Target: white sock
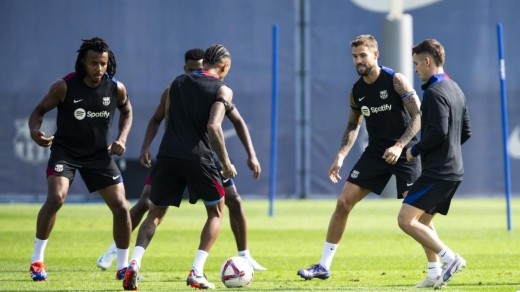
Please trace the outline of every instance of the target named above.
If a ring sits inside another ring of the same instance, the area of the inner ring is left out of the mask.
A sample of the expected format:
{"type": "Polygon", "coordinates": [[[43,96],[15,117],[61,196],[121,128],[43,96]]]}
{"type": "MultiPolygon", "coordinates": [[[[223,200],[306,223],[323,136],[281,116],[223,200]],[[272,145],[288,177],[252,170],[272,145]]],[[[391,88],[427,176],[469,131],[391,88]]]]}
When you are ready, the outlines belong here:
{"type": "Polygon", "coordinates": [[[123,268],[128,266],[128,261],[129,249],[121,249],[117,248],[117,270],[119,270],[123,268]]]}
{"type": "Polygon", "coordinates": [[[320,260],[320,265],[324,267],[325,269],[330,270],[333,258],[339,245],[340,244],[334,244],[326,242],[325,242],[323,247],[322,256],[320,260]]]}
{"type": "Polygon", "coordinates": [[[117,252],[117,248],[115,242],[113,242],[108,249],[107,252],[117,252]]]}
{"type": "Polygon", "coordinates": [[[238,251],[238,256],[243,257],[249,258],[251,257],[250,252],[247,248],[246,250],[240,251],[238,251]]]}
{"type": "Polygon", "coordinates": [[[48,240],[43,240],[36,238],[35,237],[35,241],[33,255],[31,260],[31,264],[32,263],[39,261],[43,262],[44,260],[44,253],[48,240]]]}
{"type": "Polygon", "coordinates": [[[441,266],[440,262],[428,262],[428,278],[433,279],[434,279],[438,278],[441,274],[442,269],[441,266]]]}
{"type": "Polygon", "coordinates": [[[203,250],[197,250],[194,261],[192,266],[192,270],[194,271],[197,276],[202,276],[204,272],[204,268],[205,262],[207,258],[209,255],[209,253],[203,250]]]}
{"type": "Polygon", "coordinates": [[[144,248],[141,246],[135,246],[133,250],[133,253],[130,261],[136,261],[138,267],[140,268],[141,266],[141,262],[145,252],[145,248],[144,248]]]}
{"type": "Polygon", "coordinates": [[[441,261],[449,263],[451,262],[455,259],[455,255],[453,251],[447,247],[446,247],[438,253],[438,256],[443,260],[441,261]]]}

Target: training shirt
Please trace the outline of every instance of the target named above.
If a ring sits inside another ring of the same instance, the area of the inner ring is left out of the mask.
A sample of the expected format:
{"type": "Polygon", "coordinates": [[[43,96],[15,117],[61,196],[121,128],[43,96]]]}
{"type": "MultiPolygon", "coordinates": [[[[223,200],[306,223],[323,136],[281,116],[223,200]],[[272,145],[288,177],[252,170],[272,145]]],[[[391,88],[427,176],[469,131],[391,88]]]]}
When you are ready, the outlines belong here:
{"type": "Polygon", "coordinates": [[[108,156],[108,141],[110,133],[110,129],[117,104],[117,80],[109,77],[106,73],[99,86],[95,88],[88,87],[74,71],[62,79],[66,82],[67,88],[65,99],[57,107],[57,128],[51,148],[51,150],[58,150],[65,151],[66,154],[73,158],[84,160],[93,160],[108,156]]]}
{"type": "Polygon", "coordinates": [[[169,95],[170,103],[168,110],[168,119],[166,129],[160,145],[157,157],[167,157],[178,158],[195,161],[205,164],[214,165],[213,151],[210,144],[207,128],[211,109],[216,99],[218,91],[222,86],[227,86],[215,75],[201,70],[188,74],[183,74],[175,78],[170,87],[169,95]]]}
{"type": "Polygon", "coordinates": [[[421,154],[422,170],[422,175],[434,178],[452,181],[461,181],[464,173],[461,146],[471,135],[471,130],[469,116],[464,95],[457,83],[450,79],[446,73],[433,75],[422,87],[424,91],[421,107],[422,114],[421,119],[421,139],[412,149],[412,154],[416,155],[421,154]]]}
{"type": "MultiPolygon", "coordinates": [[[[366,127],[368,134],[368,145],[365,151],[371,152],[379,157],[382,157],[386,149],[394,145],[401,137],[404,133],[410,121],[410,117],[403,104],[401,96],[395,91],[393,79],[396,71],[386,67],[381,67],[380,74],[374,83],[370,84],[366,83],[362,77],[355,83],[352,89],[352,93],[355,105],[352,110],[361,112],[366,120],[366,127]]],[[[404,148],[408,148],[418,142],[415,136],[404,148]]],[[[400,157],[405,157],[405,151],[403,151],[400,157]]]]}

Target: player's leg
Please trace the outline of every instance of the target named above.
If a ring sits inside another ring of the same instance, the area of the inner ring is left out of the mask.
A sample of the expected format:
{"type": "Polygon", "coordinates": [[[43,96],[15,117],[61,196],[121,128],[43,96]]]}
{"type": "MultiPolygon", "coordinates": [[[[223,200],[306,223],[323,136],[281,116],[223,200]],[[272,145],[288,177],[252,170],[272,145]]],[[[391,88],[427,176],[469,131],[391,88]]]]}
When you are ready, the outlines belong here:
{"type": "Polygon", "coordinates": [[[453,274],[465,268],[466,264],[465,260],[461,257],[453,252],[448,246],[444,244],[435,231],[429,226],[428,217],[423,217],[423,222],[419,221],[427,209],[430,214],[440,213],[446,215],[449,209],[450,202],[460,182],[444,181],[428,178],[420,177],[414,184],[408,195],[404,201],[398,216],[398,223],[400,228],[407,234],[413,238],[422,245],[424,249],[436,253],[444,264],[441,274],[433,286],[435,288],[440,288],[453,278],[453,274]]]}
{"type": "Polygon", "coordinates": [[[123,286],[125,290],[137,290],[137,282],[139,268],[141,267],[141,262],[147,247],[151,241],[159,224],[163,221],[164,217],[167,213],[168,207],[156,206],[152,202],[149,206],[149,212],[139,228],[135,245],[129,266],[124,277],[123,286]]]}
{"type": "MultiPolygon", "coordinates": [[[[394,172],[396,179],[397,191],[401,198],[405,198],[408,194],[410,188],[418,178],[421,172],[420,159],[415,159],[411,161],[400,161],[395,165],[394,172]]],[[[423,247],[427,261],[427,275],[424,280],[417,284],[415,288],[430,288],[434,285],[441,273],[441,264],[436,253],[428,249],[423,246],[423,247]]],[[[433,215],[425,213],[419,218],[419,222],[427,226],[435,232],[433,221],[433,215]]]]}
{"type": "Polygon", "coordinates": [[[130,210],[130,214],[132,225],[132,230],[135,230],[139,225],[143,218],[145,213],[149,210],[150,206],[149,198],[151,191],[151,184],[145,184],[144,186],[140,197],[136,203],[130,210]]]}
{"type": "MultiPolygon", "coordinates": [[[[423,281],[416,285],[416,288],[429,288],[433,287],[435,283],[441,274],[442,268],[440,260],[436,253],[423,246],[423,247],[427,261],[427,275],[423,281]]],[[[432,220],[433,220],[434,215],[425,213],[419,218],[419,222],[427,226],[436,233],[436,231],[432,220]]]]}
{"type": "Polygon", "coordinates": [[[341,239],[344,233],[349,215],[354,206],[366,196],[370,191],[367,189],[347,181],[345,184],[341,193],[337,200],[336,207],[330,219],[325,243],[324,244],[321,258],[319,264],[316,264],[307,269],[300,269],[297,273],[299,276],[307,280],[310,280],[314,278],[325,279],[330,278],[330,269],[332,261],[341,239]]]}
{"type": "Polygon", "coordinates": [[[350,213],[356,204],[372,191],[377,194],[381,193],[391,176],[391,172],[387,163],[379,157],[365,151],[353,167],[341,192],[337,200],[335,209],[330,219],[327,233],[321,256],[320,262],[307,269],[300,269],[296,274],[306,280],[310,280],[314,278],[326,279],[330,277],[330,268],[337,249],[344,233],[350,213]]]}
{"type": "MultiPolygon", "coordinates": [[[[135,230],[142,220],[144,214],[148,211],[149,207],[149,198],[151,190],[151,179],[149,174],[145,179],[145,183],[143,188],[139,199],[135,205],[129,211],[132,224],[132,231],[135,230]]],[[[117,249],[114,241],[104,253],[97,259],[96,265],[103,270],[105,270],[109,268],[114,260],[117,258],[117,249]]]]}
{"type": "Polygon", "coordinates": [[[240,196],[232,179],[230,179],[226,182],[224,182],[225,198],[225,203],[228,208],[231,228],[234,235],[238,251],[238,255],[245,258],[252,265],[254,270],[262,271],[267,269],[261,265],[251,256],[247,243],[247,222],[244,210],[243,211],[241,196],[240,196]]]}
{"type": "Polygon", "coordinates": [[[55,223],[57,213],[64,203],[69,187],[70,182],[68,178],[62,176],[52,175],[47,176],[48,188],[48,192],[47,197],[38,214],[36,228],[36,235],[33,253],[31,260],[30,272],[31,278],[35,281],[43,281],[47,279],[47,274],[44,263],[44,254],[48,239],[55,223]]]}
{"type": "Polygon", "coordinates": [[[192,267],[187,279],[187,285],[199,289],[214,289],[215,286],[207,280],[204,274],[204,265],[211,249],[219,234],[224,210],[224,200],[220,200],[217,202],[204,201],[207,214],[207,219],[201,233],[200,242],[194,260],[192,267]]]}
{"type": "Polygon", "coordinates": [[[128,266],[128,257],[131,232],[131,222],[123,183],[117,183],[98,190],[99,195],[104,199],[112,213],[113,217],[113,236],[117,251],[117,256],[116,279],[122,279],[127,266],[128,266]]]}

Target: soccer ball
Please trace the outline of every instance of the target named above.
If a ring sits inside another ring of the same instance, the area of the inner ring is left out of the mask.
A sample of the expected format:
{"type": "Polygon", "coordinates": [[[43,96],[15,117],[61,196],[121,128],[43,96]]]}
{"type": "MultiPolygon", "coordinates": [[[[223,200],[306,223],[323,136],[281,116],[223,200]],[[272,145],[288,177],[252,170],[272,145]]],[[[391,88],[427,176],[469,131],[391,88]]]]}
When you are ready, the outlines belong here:
{"type": "Polygon", "coordinates": [[[223,264],[220,272],[221,280],[226,287],[231,288],[237,288],[249,286],[253,279],[254,272],[253,268],[249,262],[245,258],[236,256],[227,259],[223,264]]]}

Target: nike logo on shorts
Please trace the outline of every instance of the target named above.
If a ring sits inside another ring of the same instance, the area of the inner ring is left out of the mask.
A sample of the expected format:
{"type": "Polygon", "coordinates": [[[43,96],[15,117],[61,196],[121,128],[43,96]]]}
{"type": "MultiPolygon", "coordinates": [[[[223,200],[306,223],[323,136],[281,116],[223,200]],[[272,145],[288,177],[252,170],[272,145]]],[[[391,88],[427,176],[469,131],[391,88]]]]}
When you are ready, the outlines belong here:
{"type": "Polygon", "coordinates": [[[115,176],[112,176],[112,179],[115,180],[119,178],[121,176],[119,175],[115,176]]]}

